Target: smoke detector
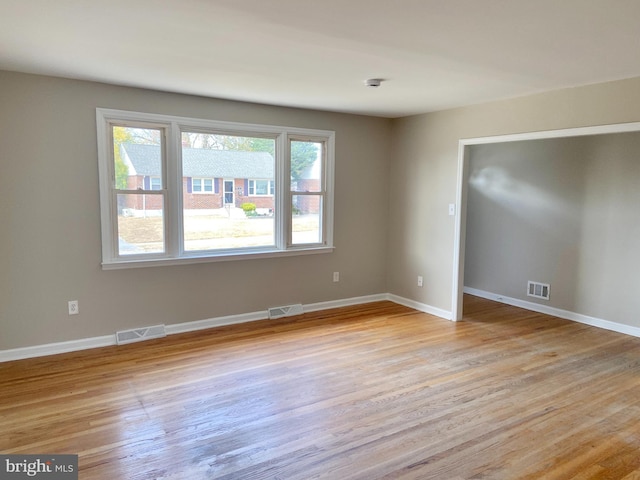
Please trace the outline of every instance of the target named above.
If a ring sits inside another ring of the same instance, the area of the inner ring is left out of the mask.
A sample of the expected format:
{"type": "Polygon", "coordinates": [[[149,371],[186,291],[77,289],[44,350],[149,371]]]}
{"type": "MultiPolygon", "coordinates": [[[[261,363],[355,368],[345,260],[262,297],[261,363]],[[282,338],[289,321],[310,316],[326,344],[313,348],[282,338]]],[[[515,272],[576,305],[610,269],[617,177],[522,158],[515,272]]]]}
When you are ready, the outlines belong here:
{"type": "Polygon", "coordinates": [[[374,78],[373,79],[369,79],[365,80],[364,84],[368,87],[376,88],[380,86],[383,80],[384,79],[374,78]]]}

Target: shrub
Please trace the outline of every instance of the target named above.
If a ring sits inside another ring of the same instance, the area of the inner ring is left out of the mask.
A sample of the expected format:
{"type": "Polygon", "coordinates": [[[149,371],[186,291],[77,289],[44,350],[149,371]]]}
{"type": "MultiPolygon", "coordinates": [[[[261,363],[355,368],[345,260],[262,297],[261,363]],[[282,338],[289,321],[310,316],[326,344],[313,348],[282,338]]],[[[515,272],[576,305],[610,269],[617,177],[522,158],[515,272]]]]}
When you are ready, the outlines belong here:
{"type": "Polygon", "coordinates": [[[240,206],[246,215],[254,215],[256,212],[256,206],[254,203],[246,202],[248,203],[244,203],[240,206]]]}

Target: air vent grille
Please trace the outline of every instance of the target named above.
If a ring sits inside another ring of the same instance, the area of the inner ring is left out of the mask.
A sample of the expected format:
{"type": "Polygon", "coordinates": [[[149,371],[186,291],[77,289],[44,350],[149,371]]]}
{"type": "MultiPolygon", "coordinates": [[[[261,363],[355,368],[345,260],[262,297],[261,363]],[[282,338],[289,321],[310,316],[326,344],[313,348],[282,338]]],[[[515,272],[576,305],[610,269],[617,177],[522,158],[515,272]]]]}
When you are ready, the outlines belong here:
{"type": "Polygon", "coordinates": [[[270,319],[280,318],[290,316],[301,314],[303,313],[303,308],[301,304],[296,304],[292,305],[269,308],[268,313],[270,319]]]}
{"type": "Polygon", "coordinates": [[[541,299],[549,300],[550,285],[532,281],[528,281],[528,286],[527,295],[533,297],[541,299]]]}
{"type": "Polygon", "coordinates": [[[118,345],[121,345],[150,339],[166,337],[165,325],[158,325],[135,329],[120,331],[116,332],[116,340],[118,345]]]}

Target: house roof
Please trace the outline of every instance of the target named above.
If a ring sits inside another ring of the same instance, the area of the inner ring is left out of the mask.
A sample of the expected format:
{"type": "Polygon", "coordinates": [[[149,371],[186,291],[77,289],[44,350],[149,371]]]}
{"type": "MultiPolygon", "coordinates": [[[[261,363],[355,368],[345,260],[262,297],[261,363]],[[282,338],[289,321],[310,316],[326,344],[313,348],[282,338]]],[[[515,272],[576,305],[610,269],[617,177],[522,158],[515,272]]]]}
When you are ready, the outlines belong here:
{"type": "MultiPolygon", "coordinates": [[[[272,155],[266,152],[237,151],[189,148],[182,148],[183,176],[188,177],[219,178],[245,178],[268,179],[274,178],[274,159],[272,155]]],[[[137,175],[160,176],[160,147],[156,145],[134,144],[126,143],[121,145],[122,158],[129,168],[129,175],[137,175]]]]}

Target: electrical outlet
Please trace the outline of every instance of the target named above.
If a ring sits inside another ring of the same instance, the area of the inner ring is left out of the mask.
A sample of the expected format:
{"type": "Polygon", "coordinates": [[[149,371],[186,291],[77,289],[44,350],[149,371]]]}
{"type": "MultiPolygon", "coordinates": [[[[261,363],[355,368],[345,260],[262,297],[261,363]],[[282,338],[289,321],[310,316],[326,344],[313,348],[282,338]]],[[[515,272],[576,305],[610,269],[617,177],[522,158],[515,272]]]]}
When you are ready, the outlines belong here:
{"type": "Polygon", "coordinates": [[[422,276],[418,276],[417,282],[417,286],[419,287],[423,287],[423,278],[422,276]]]}
{"type": "Polygon", "coordinates": [[[339,282],[339,272],[333,272],[333,282],[339,282]]]}
{"type": "Polygon", "coordinates": [[[70,315],[74,315],[79,314],[79,303],[77,300],[73,300],[68,302],[68,314],[70,315]]]}

